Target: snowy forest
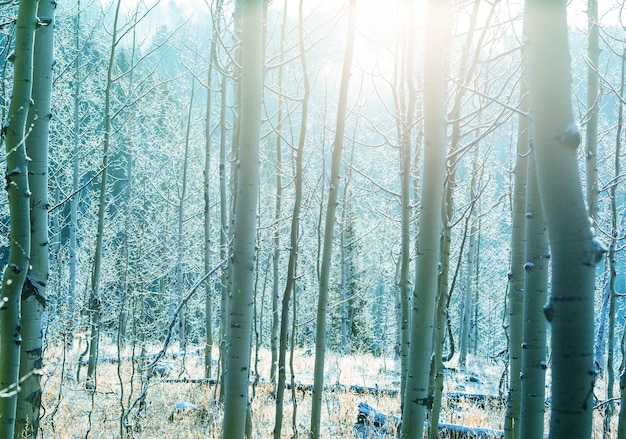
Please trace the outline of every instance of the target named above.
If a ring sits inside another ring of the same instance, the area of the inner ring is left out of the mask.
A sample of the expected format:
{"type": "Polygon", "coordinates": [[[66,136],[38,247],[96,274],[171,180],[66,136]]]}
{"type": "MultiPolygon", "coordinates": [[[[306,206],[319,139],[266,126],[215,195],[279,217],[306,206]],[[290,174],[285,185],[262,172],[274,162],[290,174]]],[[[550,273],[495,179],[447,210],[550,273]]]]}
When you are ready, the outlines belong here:
{"type": "Polygon", "coordinates": [[[0,438],[385,438],[626,439],[626,413],[619,404],[626,395],[626,217],[623,114],[626,101],[626,7],[621,0],[56,0],[0,0],[0,99],[5,187],[0,203],[0,438]]]}

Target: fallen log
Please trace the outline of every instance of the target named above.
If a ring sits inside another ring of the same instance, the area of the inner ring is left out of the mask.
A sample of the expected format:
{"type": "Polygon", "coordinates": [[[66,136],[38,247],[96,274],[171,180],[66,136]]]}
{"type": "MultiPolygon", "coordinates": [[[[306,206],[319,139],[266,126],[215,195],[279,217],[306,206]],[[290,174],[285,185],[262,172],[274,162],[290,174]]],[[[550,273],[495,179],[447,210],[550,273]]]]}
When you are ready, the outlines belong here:
{"type": "Polygon", "coordinates": [[[365,402],[359,402],[358,409],[357,422],[355,423],[354,428],[356,435],[365,438],[377,438],[394,437],[399,428],[401,421],[399,417],[395,416],[387,415],[378,411],[374,408],[365,402]]]}
{"type": "MultiPolygon", "coordinates": [[[[371,438],[391,438],[396,436],[401,424],[401,419],[396,416],[387,415],[378,411],[374,408],[365,402],[359,402],[358,409],[357,421],[354,426],[355,435],[364,439],[371,438]]],[[[499,439],[504,437],[503,431],[486,428],[443,423],[438,425],[438,435],[440,439],[499,439]]]]}

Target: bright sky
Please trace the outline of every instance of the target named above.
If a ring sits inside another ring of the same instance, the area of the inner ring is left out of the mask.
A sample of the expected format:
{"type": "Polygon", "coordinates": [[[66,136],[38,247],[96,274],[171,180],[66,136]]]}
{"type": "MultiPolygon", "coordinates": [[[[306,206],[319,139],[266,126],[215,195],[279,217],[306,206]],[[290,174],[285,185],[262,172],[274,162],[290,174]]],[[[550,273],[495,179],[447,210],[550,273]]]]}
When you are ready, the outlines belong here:
{"type": "MultiPolygon", "coordinates": [[[[158,6],[149,16],[147,28],[165,25],[169,27],[175,27],[184,20],[195,19],[202,20],[209,15],[208,3],[214,3],[215,0],[122,0],[122,6],[125,11],[124,15],[128,16],[138,5],[149,6],[159,2],[158,6]]],[[[398,7],[402,7],[405,2],[398,0],[381,1],[377,0],[357,0],[358,20],[359,29],[373,39],[378,39],[394,31],[398,19],[397,12],[398,7]]],[[[623,0],[602,0],[599,4],[600,9],[601,25],[619,25],[619,16],[620,8],[624,8],[623,0]]],[[[587,26],[587,0],[570,0],[568,8],[568,18],[571,25],[583,31],[587,26]]],[[[332,0],[305,0],[304,4],[308,14],[317,9],[320,13],[327,13],[331,10],[336,10],[340,4],[347,4],[347,0],[342,1],[332,0]]],[[[514,15],[523,9],[524,0],[512,0],[504,3],[514,15]]],[[[426,0],[416,0],[417,17],[423,16],[422,12],[425,8],[426,0]]],[[[299,2],[295,0],[288,0],[289,12],[296,16],[299,2]]],[[[270,4],[272,8],[280,10],[283,6],[284,0],[273,0],[270,4]]],[[[112,4],[117,0],[99,0],[104,7],[112,4]]],[[[484,12],[489,9],[488,2],[484,0],[475,0],[483,3],[484,12]]],[[[626,11],[622,11],[623,15],[626,22],[626,11]]],[[[225,0],[227,4],[235,0],[225,0]]]]}

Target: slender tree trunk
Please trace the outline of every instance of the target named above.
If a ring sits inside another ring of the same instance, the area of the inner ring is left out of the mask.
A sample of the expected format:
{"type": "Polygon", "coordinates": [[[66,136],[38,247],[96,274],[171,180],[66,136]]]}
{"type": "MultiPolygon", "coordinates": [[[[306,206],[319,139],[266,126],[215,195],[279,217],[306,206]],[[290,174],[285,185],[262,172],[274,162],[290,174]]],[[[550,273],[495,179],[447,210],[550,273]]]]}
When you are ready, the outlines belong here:
{"type": "MultiPolygon", "coordinates": [[[[615,334],[616,304],[616,294],[615,284],[617,272],[616,271],[616,240],[618,239],[617,222],[617,213],[615,188],[617,184],[616,182],[611,189],[611,208],[612,236],[608,251],[607,258],[609,269],[608,291],[609,293],[609,319],[607,341],[606,388],[606,403],[604,407],[604,418],[603,429],[605,437],[611,437],[611,423],[614,411],[614,395],[615,373],[614,369],[615,349],[615,334]]],[[[619,170],[618,157],[616,160],[616,170],[619,170]]]]}
{"type": "Polygon", "coordinates": [[[480,159],[479,155],[480,151],[479,145],[475,145],[470,188],[470,197],[471,203],[468,215],[469,232],[468,241],[466,280],[463,302],[461,325],[461,332],[459,344],[459,365],[462,367],[467,367],[467,357],[471,348],[471,332],[472,326],[473,310],[477,305],[474,301],[474,291],[477,284],[478,264],[478,220],[475,207],[479,196],[480,164],[480,159]]]}
{"type": "MultiPolygon", "coordinates": [[[[623,331],[620,345],[621,347],[622,360],[620,378],[619,382],[620,392],[620,401],[626,401],[626,361],[623,359],[626,358],[626,331],[623,331]]],[[[618,424],[617,439],[626,439],[626,410],[620,410],[618,420],[618,424]]]]}
{"type": "MultiPolygon", "coordinates": [[[[534,161],[531,156],[528,165],[528,173],[526,197],[525,260],[524,267],[525,273],[523,312],[524,320],[522,340],[521,388],[520,437],[526,439],[544,439],[545,379],[547,366],[546,351],[547,328],[543,308],[547,298],[549,253],[547,232],[538,188],[534,161]]],[[[527,127],[526,117],[519,121],[527,127]]]]}
{"type": "MultiPolygon", "coordinates": [[[[212,251],[211,226],[211,213],[210,209],[211,201],[210,193],[211,171],[211,153],[212,139],[211,116],[214,90],[211,88],[213,81],[213,65],[217,61],[216,54],[219,29],[218,25],[222,8],[222,0],[218,0],[215,5],[215,10],[212,14],[213,18],[213,37],[211,42],[210,55],[207,77],[207,99],[205,119],[205,159],[203,175],[204,213],[204,262],[205,274],[211,270],[211,255],[212,251]]],[[[212,373],[213,325],[213,312],[211,292],[212,293],[211,283],[208,280],[205,285],[205,329],[206,333],[205,350],[205,378],[211,378],[212,373]]]]}
{"type": "Polygon", "coordinates": [[[80,59],[80,0],[77,0],[77,7],[75,43],[76,56],[74,64],[74,93],[73,124],[74,128],[73,139],[72,182],[73,197],[70,202],[69,241],[68,247],[69,257],[69,284],[67,300],[68,315],[66,341],[71,345],[73,341],[73,331],[75,327],[75,310],[77,275],[77,253],[78,245],[77,240],[78,218],[78,194],[80,177],[79,172],[80,158],[79,160],[81,126],[80,121],[80,98],[81,94],[80,59]]]}
{"type": "Polygon", "coordinates": [[[29,266],[31,236],[30,231],[30,201],[31,197],[28,178],[28,161],[25,149],[25,140],[26,120],[31,101],[31,88],[33,72],[33,47],[37,5],[37,0],[20,1],[17,17],[14,54],[14,71],[12,93],[7,119],[3,125],[6,150],[6,190],[8,195],[10,219],[10,245],[8,263],[4,272],[1,296],[3,300],[0,309],[0,391],[5,392],[7,396],[0,398],[0,438],[10,438],[14,436],[15,426],[21,342],[20,304],[21,294],[29,266]]]}
{"type": "Polygon", "coordinates": [[[598,4],[598,0],[587,0],[588,30],[588,37],[587,60],[588,65],[587,80],[587,106],[588,118],[586,126],[586,149],[585,153],[586,161],[586,198],[589,215],[594,221],[597,219],[598,205],[597,167],[598,121],[598,106],[599,93],[597,67],[598,68],[600,50],[599,45],[598,4]]]}
{"type": "Polygon", "coordinates": [[[235,208],[232,264],[233,273],[226,359],[223,434],[224,439],[243,439],[246,428],[246,416],[249,410],[248,387],[250,372],[250,363],[253,310],[256,227],[256,217],[259,182],[259,141],[261,118],[262,74],[262,43],[263,13],[262,2],[251,0],[244,0],[241,4],[242,26],[241,55],[241,95],[238,172],[237,197],[235,208]]]}
{"type": "Polygon", "coordinates": [[[30,213],[31,237],[30,264],[22,291],[21,310],[22,343],[20,353],[20,367],[21,389],[18,395],[15,430],[14,435],[15,439],[36,437],[39,426],[39,414],[41,403],[41,376],[39,372],[43,366],[42,350],[43,346],[43,324],[42,319],[46,303],[46,289],[49,272],[48,207],[48,145],[49,123],[51,116],[50,100],[52,87],[54,14],[56,3],[52,0],[39,0],[38,19],[42,24],[36,31],[34,47],[32,95],[33,104],[28,111],[27,125],[31,129],[26,139],[26,153],[31,160],[28,166],[28,181],[31,194],[30,201],[31,209],[30,213]]]}
{"type": "Polygon", "coordinates": [[[337,209],[341,159],[343,148],[347,107],[348,90],[353,56],[356,28],[356,0],[349,1],[347,39],[343,63],[339,94],[336,129],[332,152],[331,175],[325,222],[318,298],[315,355],[314,378],[312,397],[311,419],[310,430],[312,439],[318,439],[320,435],[320,423],[324,382],[324,367],[327,336],[326,331],[327,324],[326,319],[328,300],[332,251],[336,209],[337,209]]]}
{"type": "Polygon", "coordinates": [[[350,255],[347,247],[346,231],[347,225],[347,212],[348,182],[348,178],[344,178],[341,214],[341,229],[339,233],[340,261],[340,269],[338,290],[340,295],[340,310],[339,308],[340,317],[339,321],[340,325],[340,352],[344,355],[349,355],[351,347],[350,345],[351,339],[351,329],[349,303],[350,297],[349,286],[349,279],[348,268],[350,255]]]}
{"type": "MultiPolygon", "coordinates": [[[[470,348],[470,338],[472,326],[472,311],[474,295],[474,291],[473,287],[475,282],[476,264],[476,236],[478,232],[476,225],[476,218],[470,213],[470,222],[471,224],[468,237],[469,243],[467,250],[467,266],[465,282],[465,290],[463,293],[463,308],[461,314],[461,333],[459,336],[459,366],[464,368],[467,367],[467,358],[470,348]]],[[[476,195],[472,193],[472,198],[476,195]]]]}
{"type": "MultiPolygon", "coordinates": [[[[303,92],[300,130],[298,146],[295,152],[295,159],[294,163],[295,173],[294,183],[295,194],[290,233],[289,256],[287,271],[287,279],[283,296],[280,321],[280,332],[278,352],[278,378],[276,396],[276,408],[274,432],[274,439],[281,438],[285,386],[286,380],[286,360],[289,324],[289,310],[292,293],[294,297],[293,309],[295,314],[296,273],[299,242],[303,176],[303,155],[306,138],[308,113],[308,107],[310,88],[304,39],[304,21],[303,0],[299,1],[299,41],[300,57],[303,79],[303,92]]],[[[291,337],[293,341],[295,334],[292,329],[291,337]]]]}
{"type": "MultiPolygon", "coordinates": [[[[120,309],[118,317],[117,346],[117,375],[119,386],[118,397],[120,414],[119,421],[119,437],[123,439],[125,431],[124,413],[126,412],[126,382],[130,384],[129,398],[132,394],[133,386],[132,374],[135,370],[135,361],[131,359],[132,367],[131,379],[127,381],[127,374],[121,357],[128,337],[128,323],[134,320],[132,312],[132,295],[128,293],[133,291],[130,278],[134,260],[131,261],[132,230],[134,209],[133,202],[133,147],[132,142],[129,138],[126,154],[126,178],[124,230],[121,248],[123,264],[122,274],[122,291],[120,301],[120,309]]],[[[137,333],[132,330],[132,354],[134,358],[135,341],[133,336],[137,333]]],[[[135,34],[132,48],[135,48],[135,34]]],[[[132,57],[134,60],[134,50],[132,57]]]]}
{"type": "Polygon", "coordinates": [[[411,210],[411,146],[416,104],[416,93],[413,75],[414,61],[415,22],[414,17],[414,1],[412,0],[406,3],[404,14],[407,31],[406,46],[403,51],[402,56],[404,68],[400,68],[399,95],[396,99],[396,106],[399,113],[398,122],[398,136],[400,140],[400,193],[401,211],[400,228],[401,236],[400,273],[398,285],[400,296],[400,341],[401,379],[401,395],[404,395],[407,377],[410,327],[410,291],[411,285],[409,278],[411,255],[411,239],[410,234],[411,210]]]}
{"type": "MultiPolygon", "coordinates": [[[[529,144],[526,117],[521,115],[518,127],[517,149],[513,188],[511,250],[508,290],[508,305],[509,317],[508,321],[509,379],[509,385],[504,426],[505,439],[516,439],[520,437],[521,384],[520,379],[522,355],[523,308],[524,280],[526,203],[526,189],[528,173],[528,158],[529,144]]],[[[528,111],[527,85],[523,78],[520,89],[520,111],[528,111]]]]}
{"type": "MultiPolygon", "coordinates": [[[[430,373],[429,393],[433,395],[433,401],[429,416],[430,421],[429,434],[430,439],[437,439],[439,434],[438,429],[439,412],[441,407],[444,379],[443,350],[445,338],[445,329],[449,322],[449,303],[453,288],[449,287],[451,240],[451,228],[454,208],[450,178],[454,178],[452,169],[449,168],[444,185],[444,196],[445,200],[442,206],[441,213],[443,228],[440,240],[441,268],[438,278],[436,312],[433,344],[434,342],[432,363],[430,373]]],[[[462,253],[467,235],[467,224],[466,224],[461,251],[462,253]]],[[[459,257],[459,266],[462,264],[459,257]]]]}
{"type": "MultiPolygon", "coordinates": [[[[274,235],[273,239],[274,249],[273,261],[272,314],[271,341],[270,340],[272,360],[270,374],[270,380],[273,385],[278,385],[278,379],[277,370],[279,359],[279,335],[281,323],[279,317],[279,306],[280,298],[279,294],[280,274],[279,270],[280,266],[280,225],[282,210],[282,152],[283,102],[283,96],[279,93],[278,100],[278,108],[276,129],[277,133],[276,138],[276,191],[274,225],[274,235]]],[[[281,27],[280,46],[280,65],[278,69],[277,89],[282,92],[283,84],[283,72],[284,50],[288,2],[289,1],[285,0],[283,6],[283,19],[281,27]]]]}
{"type": "MultiPolygon", "coordinates": [[[[607,392],[606,396],[607,402],[605,406],[604,421],[604,433],[605,437],[610,437],[611,433],[611,423],[614,411],[614,404],[613,400],[614,396],[613,390],[615,378],[614,366],[616,303],[616,291],[615,284],[617,275],[616,264],[616,246],[619,239],[618,215],[617,206],[617,187],[618,183],[617,179],[621,174],[621,166],[620,162],[623,127],[623,103],[620,99],[619,105],[614,162],[614,180],[610,190],[611,231],[612,236],[607,257],[609,272],[608,290],[609,294],[609,327],[606,372],[607,370],[607,392]]],[[[626,47],[621,58],[621,67],[620,96],[624,96],[625,86],[624,81],[626,66],[626,47]]],[[[626,410],[623,408],[621,412],[626,410]]]]}
{"type": "MultiPolygon", "coordinates": [[[[474,74],[479,56],[479,51],[486,35],[486,24],[476,44],[473,61],[470,61],[470,55],[476,29],[477,21],[481,2],[477,0],[473,6],[469,27],[458,70],[458,81],[466,86],[457,88],[453,106],[449,119],[453,121],[449,157],[444,186],[444,201],[442,207],[442,218],[443,228],[441,236],[441,267],[438,282],[437,305],[435,327],[435,333],[433,341],[435,354],[430,373],[430,385],[433,401],[430,411],[430,425],[429,434],[432,439],[438,435],[437,427],[443,387],[443,345],[445,338],[446,327],[450,328],[449,317],[449,305],[454,286],[450,287],[450,259],[454,210],[454,192],[456,185],[457,158],[453,156],[460,146],[461,138],[461,110],[467,88],[474,74]]],[[[493,14],[493,5],[487,20],[487,25],[493,14]]],[[[467,237],[467,224],[464,238],[467,237]]]]}
{"type": "MultiPolygon", "coordinates": [[[[195,79],[192,75],[191,82],[191,88],[190,99],[187,117],[187,122],[185,138],[184,156],[182,166],[182,179],[178,202],[177,233],[177,260],[175,272],[176,274],[176,295],[178,300],[182,301],[185,295],[183,285],[184,281],[183,270],[185,247],[184,234],[185,212],[185,207],[187,196],[187,177],[189,165],[189,155],[191,128],[191,123],[193,112],[193,104],[195,92],[195,79]]],[[[186,349],[186,307],[183,306],[178,317],[178,333],[180,350],[184,352],[186,349]]]]}
{"type": "MultiPolygon", "coordinates": [[[[353,301],[357,288],[356,283],[356,234],[353,208],[350,189],[351,175],[351,170],[354,163],[354,142],[352,142],[344,180],[341,213],[340,250],[340,266],[341,268],[339,290],[341,297],[340,321],[341,325],[341,350],[344,355],[349,355],[352,349],[352,343],[355,311],[355,307],[353,301]]],[[[352,139],[356,138],[356,131],[358,128],[358,124],[355,125],[352,139]]]]}
{"type": "Polygon", "coordinates": [[[577,152],[580,142],[580,135],[572,113],[568,37],[565,0],[550,2],[538,0],[527,0],[528,58],[529,93],[533,128],[535,160],[542,204],[549,233],[552,265],[552,292],[543,312],[552,326],[552,411],[550,423],[550,438],[591,438],[593,402],[592,397],[596,374],[593,355],[595,265],[601,258],[605,250],[598,240],[594,238],[589,222],[578,171],[577,152]]]}
{"type": "Polygon", "coordinates": [[[430,0],[428,4],[424,74],[424,145],[423,182],[421,188],[421,205],[418,244],[417,279],[412,301],[411,329],[408,373],[403,405],[403,420],[400,438],[422,438],[426,411],[429,404],[429,385],[430,357],[433,350],[433,335],[437,289],[438,268],[440,261],[441,208],[443,200],[443,190],[446,150],[446,111],[445,74],[444,70],[448,32],[449,2],[440,0],[430,0]]]}
{"type": "MultiPolygon", "coordinates": [[[[229,230],[228,213],[228,205],[226,185],[226,116],[225,112],[226,104],[226,77],[223,75],[221,86],[220,125],[219,177],[220,193],[220,260],[227,259],[229,230]]],[[[228,287],[230,262],[227,267],[222,270],[220,284],[220,359],[221,368],[220,385],[222,389],[220,392],[220,399],[223,399],[225,364],[229,316],[229,289],[228,287]]]]}
{"type": "Polygon", "coordinates": [[[95,378],[100,329],[101,305],[100,290],[103,248],[104,223],[107,209],[107,189],[109,154],[112,130],[111,121],[111,90],[113,82],[113,69],[115,62],[115,53],[118,42],[117,37],[117,27],[121,0],[117,1],[112,36],[112,41],[109,60],[105,93],[105,106],[104,111],[105,119],[103,148],[102,169],[98,209],[98,218],[95,251],[88,308],[90,325],[88,370],[87,371],[87,387],[95,390],[95,378]]]}

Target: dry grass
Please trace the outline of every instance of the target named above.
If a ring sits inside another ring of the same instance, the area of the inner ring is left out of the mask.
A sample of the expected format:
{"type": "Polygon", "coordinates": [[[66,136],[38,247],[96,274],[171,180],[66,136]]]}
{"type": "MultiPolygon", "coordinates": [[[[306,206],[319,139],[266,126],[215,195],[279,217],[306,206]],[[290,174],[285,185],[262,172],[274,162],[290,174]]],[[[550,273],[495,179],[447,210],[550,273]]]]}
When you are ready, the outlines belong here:
{"type": "MultiPolygon", "coordinates": [[[[97,390],[94,394],[84,389],[84,383],[75,380],[79,348],[68,352],[62,381],[62,349],[50,347],[47,352],[48,367],[42,401],[45,409],[41,424],[42,437],[64,439],[84,438],[89,429],[88,438],[105,438],[120,437],[120,420],[122,412],[139,394],[140,378],[137,374],[133,377],[130,361],[123,361],[119,372],[122,378],[123,387],[118,376],[118,365],[114,363],[98,363],[97,390]]],[[[152,378],[144,407],[139,413],[135,410],[132,417],[133,428],[123,432],[127,437],[144,438],[219,438],[221,434],[221,408],[216,399],[217,388],[206,384],[168,383],[158,378],[152,378]],[[182,400],[194,405],[198,410],[178,413],[172,407],[182,400]]],[[[394,361],[365,355],[358,355],[343,358],[328,354],[326,383],[331,386],[337,383],[378,386],[387,388],[398,387],[394,361]]],[[[365,400],[388,413],[396,413],[400,403],[397,398],[354,394],[345,391],[329,390],[324,394],[323,437],[351,437],[359,402],[365,400]]],[[[270,386],[262,383],[269,377],[270,353],[264,350],[259,355],[259,376],[265,378],[257,386],[252,407],[254,438],[270,438],[273,432],[275,408],[270,386]]],[[[169,378],[198,378],[203,376],[203,359],[197,356],[187,356],[185,360],[168,358],[162,361],[174,368],[169,378]]],[[[299,389],[297,393],[297,409],[296,428],[301,438],[305,437],[309,427],[310,391],[299,389]]],[[[313,370],[313,357],[300,351],[294,362],[297,384],[312,384],[313,370]]],[[[293,409],[292,393],[289,389],[285,394],[283,437],[287,438],[293,435],[292,417],[293,409]]],[[[100,356],[115,356],[114,348],[102,348],[100,356]]],[[[86,369],[83,365],[80,378],[85,377],[86,369]]]]}
{"type": "MultiPolygon", "coordinates": [[[[107,439],[121,436],[120,421],[123,410],[138,396],[140,380],[137,374],[133,375],[130,361],[124,361],[119,370],[123,387],[118,376],[118,364],[102,363],[98,365],[97,392],[85,391],[84,384],[76,381],[77,351],[68,352],[63,381],[61,381],[62,351],[58,348],[49,348],[47,353],[48,373],[46,377],[43,398],[44,412],[41,424],[43,438],[73,439],[87,437],[107,439]]],[[[217,388],[205,384],[169,383],[154,377],[150,383],[145,406],[139,413],[136,409],[130,419],[134,427],[123,431],[126,437],[149,439],[181,438],[221,438],[221,408],[216,399],[217,388]],[[197,409],[178,413],[172,407],[182,400],[194,405],[197,409]]],[[[359,401],[364,401],[384,413],[399,416],[400,397],[370,394],[357,394],[343,390],[329,389],[324,396],[324,409],[322,415],[322,438],[351,438],[359,401]]],[[[337,383],[384,388],[399,388],[399,377],[396,364],[393,360],[360,354],[343,357],[327,355],[326,384],[331,386],[337,383]]],[[[480,364],[464,373],[455,373],[446,377],[444,391],[496,394],[502,366],[480,364]]],[[[503,429],[504,407],[488,407],[486,411],[468,403],[443,405],[439,422],[503,429]]],[[[256,388],[252,409],[254,438],[270,438],[273,433],[275,406],[270,386],[262,382],[256,388]]],[[[184,377],[191,378],[202,378],[204,364],[198,356],[188,356],[185,360],[168,358],[162,361],[174,368],[170,378],[184,377]]],[[[311,399],[309,391],[297,389],[297,415],[295,425],[299,438],[307,437],[311,399]]],[[[294,363],[297,384],[311,384],[313,375],[313,357],[299,351],[294,363]]],[[[282,438],[292,438],[294,431],[292,423],[293,403],[291,390],[285,392],[285,405],[282,438]]],[[[260,378],[269,378],[270,354],[264,350],[260,352],[258,367],[260,378]]],[[[602,438],[602,419],[597,410],[594,422],[594,438],[602,438]]],[[[115,356],[113,347],[103,349],[101,356],[115,356]]],[[[86,371],[84,366],[81,375],[83,379],[86,371]]]]}

